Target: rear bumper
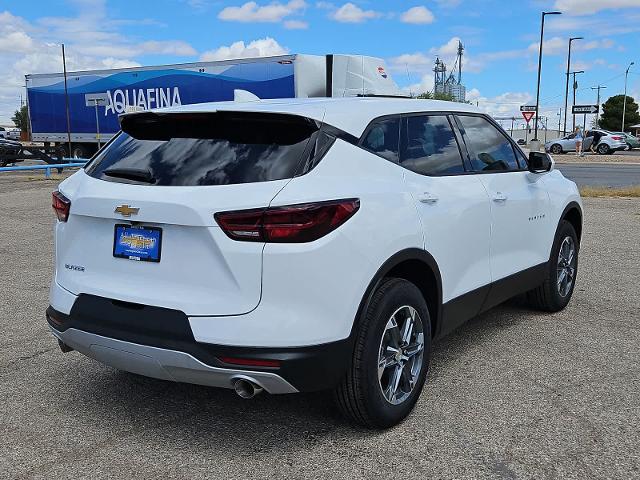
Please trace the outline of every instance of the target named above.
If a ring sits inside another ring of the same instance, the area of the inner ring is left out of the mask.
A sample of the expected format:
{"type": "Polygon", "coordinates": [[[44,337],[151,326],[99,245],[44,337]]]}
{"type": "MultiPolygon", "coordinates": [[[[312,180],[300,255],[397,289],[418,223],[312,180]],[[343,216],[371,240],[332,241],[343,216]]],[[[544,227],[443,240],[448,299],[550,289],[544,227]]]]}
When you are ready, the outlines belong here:
{"type": "Polygon", "coordinates": [[[181,311],[124,302],[84,294],[77,297],[68,315],[51,307],[47,308],[47,320],[55,336],[64,343],[83,354],[113,367],[155,378],[227,388],[232,388],[233,381],[240,378],[250,379],[270,393],[286,393],[321,390],[335,387],[340,381],[350,361],[353,343],[350,339],[318,345],[288,348],[217,345],[195,341],[187,316],[181,311]],[[278,367],[247,367],[222,361],[226,357],[251,361],[267,360],[278,362],[278,367]]]}
{"type": "Polygon", "coordinates": [[[233,388],[233,383],[238,379],[250,380],[272,394],[297,393],[299,391],[276,373],[213,367],[205,364],[187,353],[128,342],[102,336],[71,328],[61,332],[50,326],[54,336],[73,349],[100,362],[122,370],[158,379],[225,388],[233,388]]]}

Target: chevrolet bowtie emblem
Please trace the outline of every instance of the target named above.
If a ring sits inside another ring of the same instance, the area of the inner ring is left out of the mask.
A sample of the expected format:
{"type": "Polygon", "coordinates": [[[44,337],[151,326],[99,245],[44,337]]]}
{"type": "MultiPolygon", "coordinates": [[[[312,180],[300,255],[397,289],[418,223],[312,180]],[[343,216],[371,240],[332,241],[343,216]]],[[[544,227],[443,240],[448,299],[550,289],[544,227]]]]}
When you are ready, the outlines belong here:
{"type": "Polygon", "coordinates": [[[129,205],[125,204],[119,206],[115,208],[115,213],[118,213],[125,217],[130,217],[131,215],[135,215],[139,212],[139,208],[129,206],[129,205]]]}

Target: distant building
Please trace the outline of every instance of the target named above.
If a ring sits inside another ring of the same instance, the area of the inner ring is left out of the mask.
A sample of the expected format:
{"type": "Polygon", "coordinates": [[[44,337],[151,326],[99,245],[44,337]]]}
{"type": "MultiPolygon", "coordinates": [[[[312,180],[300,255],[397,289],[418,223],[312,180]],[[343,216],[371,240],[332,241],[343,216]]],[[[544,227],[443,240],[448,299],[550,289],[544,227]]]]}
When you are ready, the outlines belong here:
{"type": "Polygon", "coordinates": [[[434,74],[434,93],[451,95],[458,102],[466,102],[466,89],[462,82],[462,66],[464,46],[459,40],[456,60],[452,69],[449,75],[447,75],[447,66],[440,58],[436,58],[435,65],[433,70],[434,74]],[[456,76],[456,69],[457,71],[457,79],[456,76]]]}

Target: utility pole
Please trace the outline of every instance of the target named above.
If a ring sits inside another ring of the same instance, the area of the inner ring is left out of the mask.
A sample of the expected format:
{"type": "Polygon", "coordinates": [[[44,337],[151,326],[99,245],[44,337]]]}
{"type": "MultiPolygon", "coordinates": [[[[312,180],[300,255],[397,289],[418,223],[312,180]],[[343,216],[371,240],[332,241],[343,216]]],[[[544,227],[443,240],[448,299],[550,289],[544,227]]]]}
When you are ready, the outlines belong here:
{"type": "Polygon", "coordinates": [[[573,41],[583,39],[583,37],[571,37],[569,40],[569,45],[567,62],[566,79],[565,104],[564,108],[565,110],[564,125],[563,132],[563,136],[566,136],[567,132],[567,125],[568,103],[569,81],[570,73],[571,51],[573,41]]]}
{"type": "Polygon", "coordinates": [[[627,87],[627,79],[630,68],[635,64],[632,61],[626,70],[625,75],[624,95],[623,104],[622,124],[621,131],[623,132],[625,131],[624,126],[626,109],[627,87]]]}
{"type": "MultiPolygon", "coordinates": [[[[562,118],[562,108],[559,109],[558,118],[558,135],[560,135],[561,124],[562,118]]],[[[565,113],[565,119],[566,117],[566,111],[565,113]]]]}
{"type": "Polygon", "coordinates": [[[540,37],[539,52],[538,65],[537,82],[536,105],[534,127],[534,140],[538,140],[537,136],[538,130],[539,103],[540,91],[541,70],[542,62],[543,41],[544,33],[544,23],[546,15],[558,15],[562,13],[558,11],[552,11],[550,12],[542,12],[541,19],[541,28],[540,37]]]}
{"type": "Polygon", "coordinates": [[[65,103],[66,112],[67,134],[68,141],[69,157],[73,156],[72,155],[72,150],[70,128],[70,117],[69,102],[67,84],[67,73],[66,66],[65,47],[62,43],[62,53],[63,65],[64,81],[65,103]]]}
{"type": "Polygon", "coordinates": [[[596,113],[596,122],[595,126],[597,127],[599,126],[600,106],[600,90],[603,89],[607,88],[607,87],[603,85],[599,85],[596,87],[591,87],[592,90],[597,90],[597,102],[598,110],[596,113]]]}
{"type": "MultiPolygon", "coordinates": [[[[584,71],[575,71],[570,73],[573,75],[573,106],[575,106],[576,102],[576,91],[578,87],[576,80],[576,75],[579,74],[584,73],[584,71]]],[[[575,131],[576,123],[575,116],[576,115],[572,113],[573,122],[572,123],[572,131],[575,131]]]]}

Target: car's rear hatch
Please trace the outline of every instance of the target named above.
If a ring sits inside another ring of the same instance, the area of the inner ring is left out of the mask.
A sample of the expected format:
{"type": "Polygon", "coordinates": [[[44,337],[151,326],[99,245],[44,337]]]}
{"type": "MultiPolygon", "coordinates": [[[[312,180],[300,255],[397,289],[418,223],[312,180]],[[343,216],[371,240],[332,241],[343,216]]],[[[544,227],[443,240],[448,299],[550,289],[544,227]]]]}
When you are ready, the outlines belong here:
{"type": "Polygon", "coordinates": [[[74,294],[87,293],[123,301],[178,309],[189,315],[230,315],[246,313],[256,307],[260,299],[263,242],[235,242],[223,232],[214,219],[214,212],[267,207],[275,196],[295,174],[318,129],[316,123],[304,118],[279,115],[265,118],[265,114],[253,116],[228,114],[167,115],[141,114],[136,121],[123,122],[123,132],[82,171],[61,184],[60,190],[71,202],[69,221],[57,223],[56,232],[56,282],[74,294]],[[124,239],[129,241],[139,233],[146,235],[154,229],[160,229],[162,235],[147,241],[159,243],[154,258],[127,253],[118,257],[124,239]],[[117,230],[119,225],[127,226],[126,230],[117,230]]]}

